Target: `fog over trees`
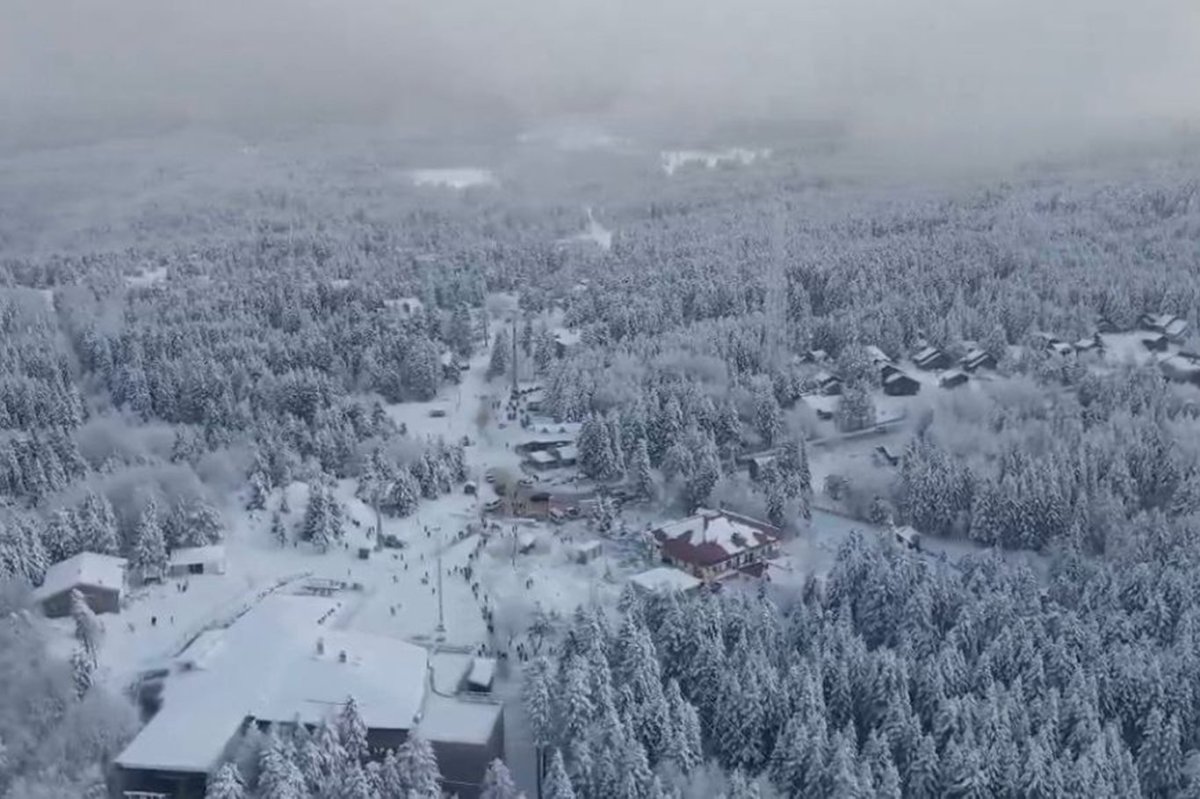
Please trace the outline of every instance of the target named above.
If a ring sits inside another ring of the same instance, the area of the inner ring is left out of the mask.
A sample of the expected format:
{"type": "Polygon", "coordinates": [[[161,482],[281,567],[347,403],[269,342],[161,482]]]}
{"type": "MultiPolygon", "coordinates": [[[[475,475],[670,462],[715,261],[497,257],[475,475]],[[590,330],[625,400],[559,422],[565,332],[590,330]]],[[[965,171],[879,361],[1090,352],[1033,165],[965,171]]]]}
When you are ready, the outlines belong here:
{"type": "MultiPolygon", "coordinates": [[[[279,3],[218,1],[197,7],[6,0],[0,32],[0,799],[101,798],[114,788],[115,760],[156,711],[145,686],[202,635],[227,629],[271,591],[301,576],[343,581],[352,610],[322,629],[343,631],[363,604],[394,586],[420,585],[420,609],[387,600],[388,630],[437,606],[438,632],[407,637],[434,650],[445,644],[442,577],[466,588],[478,641],[451,617],[450,649],[496,658],[509,742],[464,793],[495,799],[654,799],[806,797],[1200,797],[1200,151],[1200,9],[1185,0],[1016,2],[674,2],[279,3]],[[635,588],[631,575],[665,563],[650,529],[709,507],[764,520],[782,537],[770,561],[682,592],[635,588]],[[152,603],[204,571],[173,557],[224,544],[234,565],[222,591],[195,590],[205,609],[186,621],[152,603]],[[57,563],[125,559],[119,600],[79,577],[47,598],[57,563]],[[121,663],[110,651],[140,638],[147,649],[121,663]],[[541,588],[551,569],[569,588],[541,588]],[[456,545],[466,560],[441,568],[456,545]]],[[[245,723],[205,779],[209,799],[392,799],[452,795],[451,762],[414,723],[404,741],[374,746],[372,709],[350,695],[319,723],[245,723]]]]}

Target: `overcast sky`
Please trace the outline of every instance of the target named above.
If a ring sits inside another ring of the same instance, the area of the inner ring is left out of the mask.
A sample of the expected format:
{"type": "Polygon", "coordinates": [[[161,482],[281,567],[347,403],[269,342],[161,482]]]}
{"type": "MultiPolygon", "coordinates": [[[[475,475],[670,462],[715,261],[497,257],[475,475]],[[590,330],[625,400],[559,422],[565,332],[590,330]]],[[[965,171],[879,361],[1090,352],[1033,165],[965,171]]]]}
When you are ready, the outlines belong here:
{"type": "Polygon", "coordinates": [[[846,123],[860,136],[884,140],[993,146],[1012,142],[1057,142],[1187,122],[1200,118],[1200,2],[1192,0],[415,0],[0,0],[0,131],[72,127],[104,133],[108,121],[133,129],[160,120],[201,122],[396,119],[527,120],[573,113],[665,120],[719,120],[746,116],[833,119],[846,123]]]}

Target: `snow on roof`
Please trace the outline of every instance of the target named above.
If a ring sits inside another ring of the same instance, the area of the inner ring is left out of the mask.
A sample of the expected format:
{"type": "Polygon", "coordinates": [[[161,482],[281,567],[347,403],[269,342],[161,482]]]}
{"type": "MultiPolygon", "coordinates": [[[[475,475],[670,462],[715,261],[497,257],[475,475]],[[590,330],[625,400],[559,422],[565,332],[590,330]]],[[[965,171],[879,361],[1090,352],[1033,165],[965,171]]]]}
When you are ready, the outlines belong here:
{"type": "Polygon", "coordinates": [[[203,668],[174,674],[166,680],[162,708],[115,761],[123,767],[199,773],[210,771],[247,717],[284,722],[296,720],[317,723],[353,696],[368,728],[411,729],[425,696],[428,657],[425,649],[403,641],[382,636],[330,630],[318,625],[318,619],[338,606],[335,600],[276,593],[266,598],[225,631],[203,659],[203,668]],[[323,639],[325,655],[317,655],[317,639],[323,639]],[[347,657],[343,664],[338,656],[344,651],[347,657]]]}
{"type": "Polygon", "coordinates": [[[180,548],[173,550],[170,554],[170,564],[175,565],[184,565],[196,563],[209,563],[225,560],[225,549],[223,545],[217,544],[208,546],[180,548]]]}
{"type": "Polygon", "coordinates": [[[599,551],[603,548],[603,542],[595,540],[577,544],[576,551],[582,553],[589,553],[599,551]]]}
{"type": "Polygon", "coordinates": [[[473,658],[469,653],[456,650],[433,650],[429,655],[430,673],[433,691],[438,693],[449,694],[457,693],[471,666],[473,658]]]}
{"type": "Polygon", "coordinates": [[[518,534],[517,541],[521,548],[526,548],[533,547],[537,542],[537,538],[533,533],[525,531],[518,534]]]}
{"type": "Polygon", "coordinates": [[[759,548],[777,540],[778,536],[769,525],[720,511],[700,508],[693,516],[663,526],[653,531],[665,553],[678,560],[699,565],[714,565],[743,552],[759,548]]]}
{"type": "Polygon", "coordinates": [[[564,346],[572,346],[580,343],[582,337],[579,332],[563,328],[557,328],[553,333],[555,340],[560,344],[564,346]]]}
{"type": "Polygon", "coordinates": [[[1167,335],[1174,336],[1181,335],[1188,327],[1188,323],[1185,319],[1175,318],[1164,326],[1164,331],[1167,335]]]}
{"type": "Polygon", "coordinates": [[[883,378],[883,383],[892,383],[902,379],[907,380],[915,380],[902,371],[897,370],[890,373],[887,377],[883,378]]]}
{"type": "Polygon", "coordinates": [[[121,767],[180,771],[191,773],[207,772],[219,761],[229,740],[237,733],[241,725],[283,680],[300,654],[299,645],[314,646],[320,630],[316,620],[337,605],[333,600],[278,594],[269,596],[222,633],[222,652],[215,653],[204,669],[171,675],[164,685],[163,706],[115,761],[121,767]]]}
{"type": "Polygon", "coordinates": [[[315,634],[309,644],[311,648],[307,656],[294,659],[273,691],[251,712],[255,718],[284,723],[298,718],[305,723],[316,724],[338,709],[352,696],[367,727],[374,729],[410,729],[418,716],[425,690],[428,655],[424,648],[399,639],[361,633],[328,630],[322,633],[325,654],[317,654],[315,634]]]}
{"type": "Polygon", "coordinates": [[[480,745],[485,744],[490,740],[502,716],[502,704],[498,701],[480,697],[458,696],[453,697],[436,694],[430,694],[426,701],[424,713],[417,727],[418,733],[427,740],[433,742],[448,742],[480,745]]]}
{"type": "Polygon", "coordinates": [[[477,657],[473,659],[470,670],[467,676],[468,681],[472,686],[489,687],[493,683],[496,670],[496,662],[495,658],[477,657]]]}
{"type": "Polygon", "coordinates": [[[88,552],[82,552],[58,563],[54,564],[47,569],[42,585],[34,593],[34,600],[41,601],[80,586],[104,588],[121,591],[124,583],[124,572],[127,561],[123,558],[88,552]]]}
{"type": "Polygon", "coordinates": [[[700,585],[700,580],[678,569],[665,567],[657,567],[630,577],[629,582],[640,588],[652,593],[677,591],[684,592],[691,590],[700,585]]]}
{"type": "Polygon", "coordinates": [[[913,357],[914,362],[919,362],[927,360],[937,356],[940,352],[936,347],[928,346],[923,349],[913,357]]]}
{"type": "Polygon", "coordinates": [[[578,448],[574,445],[568,445],[557,448],[558,458],[565,460],[571,460],[578,459],[578,448]]]}
{"type": "Polygon", "coordinates": [[[535,463],[548,465],[556,462],[556,459],[553,454],[546,450],[539,450],[528,453],[527,459],[535,463]]]}
{"type": "Polygon", "coordinates": [[[890,362],[891,360],[877,345],[868,345],[864,348],[869,358],[870,358],[875,362],[890,362]]]}

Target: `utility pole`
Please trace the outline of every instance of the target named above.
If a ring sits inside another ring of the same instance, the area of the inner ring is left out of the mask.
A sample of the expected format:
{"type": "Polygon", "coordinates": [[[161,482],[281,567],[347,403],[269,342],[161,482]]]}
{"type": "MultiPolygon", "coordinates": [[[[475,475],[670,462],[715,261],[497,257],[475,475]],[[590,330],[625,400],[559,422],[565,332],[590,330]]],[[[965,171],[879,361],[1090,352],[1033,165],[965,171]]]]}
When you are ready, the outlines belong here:
{"type": "Polygon", "coordinates": [[[446,630],[444,624],[443,580],[442,560],[443,548],[443,541],[441,537],[439,528],[438,546],[437,551],[437,584],[438,606],[438,622],[436,630],[439,640],[444,640],[446,630]]]}
{"type": "Polygon", "coordinates": [[[516,313],[512,318],[512,388],[514,397],[518,395],[518,351],[517,324],[516,313]]]}

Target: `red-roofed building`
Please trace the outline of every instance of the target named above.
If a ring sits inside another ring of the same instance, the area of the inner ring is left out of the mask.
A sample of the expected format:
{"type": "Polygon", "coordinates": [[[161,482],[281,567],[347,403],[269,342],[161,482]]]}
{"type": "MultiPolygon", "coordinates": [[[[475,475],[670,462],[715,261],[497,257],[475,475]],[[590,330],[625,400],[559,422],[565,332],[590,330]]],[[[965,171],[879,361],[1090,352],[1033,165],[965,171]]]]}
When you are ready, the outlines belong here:
{"type": "Polygon", "coordinates": [[[720,580],[737,572],[755,567],[777,555],[781,532],[770,524],[723,510],[702,509],[690,517],[664,525],[651,531],[659,547],[663,562],[674,566],[704,581],[720,580]]]}

